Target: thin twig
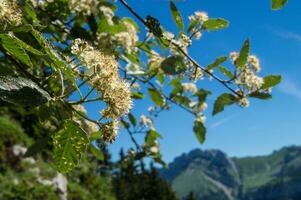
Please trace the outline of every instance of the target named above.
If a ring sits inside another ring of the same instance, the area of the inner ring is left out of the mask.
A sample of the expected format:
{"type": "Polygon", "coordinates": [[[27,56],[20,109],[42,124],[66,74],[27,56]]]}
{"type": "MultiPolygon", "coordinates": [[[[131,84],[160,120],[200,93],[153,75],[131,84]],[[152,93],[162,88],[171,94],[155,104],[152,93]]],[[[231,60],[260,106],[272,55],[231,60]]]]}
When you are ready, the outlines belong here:
{"type": "Polygon", "coordinates": [[[102,100],[104,98],[101,97],[99,97],[97,98],[85,100],[82,100],[74,102],[69,102],[69,104],[74,105],[82,104],[85,103],[89,103],[102,100]]]}
{"type": "MultiPolygon", "coordinates": [[[[238,96],[241,97],[241,95],[228,85],[227,82],[226,82],[218,77],[208,70],[200,65],[177,44],[175,42],[171,42],[171,44],[175,46],[181,53],[197,67],[199,68],[214,79],[216,80],[232,92],[238,96]]],[[[145,27],[149,28],[152,33],[154,33],[154,31],[140,15],[133,9],[132,9],[126,1],[127,0],[120,0],[121,3],[141,22],[142,22],[145,27]]]]}
{"type": "Polygon", "coordinates": [[[80,116],[89,121],[96,124],[100,129],[102,128],[102,124],[98,121],[91,119],[85,115],[75,109],[72,105],[68,103],[64,103],[64,105],[65,105],[69,108],[70,108],[80,116]]]}

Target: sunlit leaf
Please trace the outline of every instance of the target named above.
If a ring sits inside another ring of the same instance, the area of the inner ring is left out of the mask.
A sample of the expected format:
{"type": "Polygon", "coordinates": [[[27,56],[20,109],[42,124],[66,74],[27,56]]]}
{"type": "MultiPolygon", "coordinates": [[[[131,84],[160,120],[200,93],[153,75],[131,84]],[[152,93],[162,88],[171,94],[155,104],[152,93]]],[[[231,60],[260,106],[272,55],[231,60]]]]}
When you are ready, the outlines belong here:
{"type": "Polygon", "coordinates": [[[101,149],[99,149],[92,144],[90,144],[90,150],[97,159],[101,161],[104,160],[104,154],[99,150],[101,149]]]}
{"type": "Polygon", "coordinates": [[[236,101],[237,103],[237,98],[233,95],[231,94],[225,93],[221,95],[216,99],[216,100],[214,104],[214,106],[213,113],[211,114],[216,115],[218,113],[223,111],[225,106],[231,105],[235,103],[236,101]]]}
{"type": "Polygon", "coordinates": [[[210,19],[206,21],[202,24],[202,28],[206,30],[212,31],[213,30],[218,30],[226,28],[229,26],[229,22],[227,20],[220,18],[215,18],[217,19],[211,18],[213,19],[210,19]]]}
{"type": "Polygon", "coordinates": [[[220,66],[216,67],[216,69],[229,78],[232,79],[234,78],[234,75],[231,71],[224,67],[220,66]]]}
{"type": "Polygon", "coordinates": [[[262,89],[267,89],[272,87],[280,83],[281,81],[281,76],[277,75],[269,75],[271,76],[267,76],[263,78],[264,82],[264,83],[261,88],[262,89]]]}
{"type": "Polygon", "coordinates": [[[226,61],[227,61],[227,57],[226,56],[222,56],[220,57],[219,57],[212,63],[207,66],[207,69],[210,70],[216,67],[218,67],[218,66],[226,61]]]}
{"type": "Polygon", "coordinates": [[[134,115],[130,113],[128,115],[130,121],[133,126],[136,126],[137,125],[137,121],[134,115]]]}
{"type": "Polygon", "coordinates": [[[171,75],[178,74],[184,71],[185,71],[186,67],[184,60],[182,56],[171,56],[167,58],[161,63],[160,67],[166,74],[171,75]]]}
{"type": "Polygon", "coordinates": [[[0,37],[0,42],[3,47],[10,55],[28,66],[33,67],[33,65],[29,56],[26,52],[18,43],[15,38],[12,37],[6,34],[1,34],[0,37]]]}
{"type": "Polygon", "coordinates": [[[170,2],[170,7],[172,15],[172,16],[180,31],[183,31],[184,29],[184,25],[183,20],[180,13],[175,4],[172,0],[170,2]]]}
{"type": "Polygon", "coordinates": [[[152,100],[155,104],[159,106],[163,106],[165,102],[164,99],[159,91],[155,89],[151,88],[147,90],[149,91],[148,92],[152,100]]]}
{"type": "Polygon", "coordinates": [[[255,98],[266,100],[273,98],[272,97],[272,95],[268,93],[256,92],[251,93],[249,96],[255,98]]]}
{"type": "Polygon", "coordinates": [[[135,99],[143,99],[145,96],[143,93],[139,92],[132,92],[131,97],[135,99]]]}
{"type": "Polygon", "coordinates": [[[288,3],[288,0],[272,0],[272,9],[275,10],[279,10],[280,9],[288,3]]]}
{"type": "Polygon", "coordinates": [[[80,127],[77,123],[71,120],[67,120],[64,124],[63,128],[59,131],[55,133],[53,137],[54,153],[54,158],[56,166],[59,172],[65,173],[69,172],[77,166],[83,153],[84,153],[89,142],[87,135],[80,127]]]}
{"type": "Polygon", "coordinates": [[[246,65],[248,58],[250,50],[250,41],[247,39],[244,43],[242,48],[241,49],[239,53],[239,56],[235,62],[235,66],[239,69],[241,69],[246,65]]]}
{"type": "Polygon", "coordinates": [[[147,133],[145,140],[146,144],[151,146],[152,144],[153,146],[153,142],[159,138],[161,137],[159,133],[154,130],[149,130],[147,133]]]}
{"type": "Polygon", "coordinates": [[[198,97],[199,102],[205,102],[206,99],[209,94],[210,96],[211,92],[210,91],[203,89],[201,89],[197,91],[194,95],[198,97]]]}
{"type": "Polygon", "coordinates": [[[204,143],[206,136],[206,128],[202,122],[195,120],[193,130],[199,142],[202,144],[204,143]]]}

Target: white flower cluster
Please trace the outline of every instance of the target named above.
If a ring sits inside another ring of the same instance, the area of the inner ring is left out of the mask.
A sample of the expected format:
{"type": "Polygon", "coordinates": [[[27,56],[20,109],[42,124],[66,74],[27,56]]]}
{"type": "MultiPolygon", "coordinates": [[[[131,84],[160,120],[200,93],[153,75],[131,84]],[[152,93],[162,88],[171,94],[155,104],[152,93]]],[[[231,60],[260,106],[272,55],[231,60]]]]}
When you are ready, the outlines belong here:
{"type": "MultiPolygon", "coordinates": [[[[123,21],[123,23],[126,28],[126,30],[114,34],[103,32],[97,34],[97,37],[99,45],[102,49],[111,49],[115,51],[116,47],[124,49],[127,53],[131,53],[137,51],[136,43],[138,42],[139,38],[137,34],[137,30],[135,26],[131,23],[127,21],[123,21]]],[[[109,18],[106,19],[109,21],[109,18]]],[[[110,23],[112,22],[107,22],[110,23]]]]}
{"type": "Polygon", "coordinates": [[[49,3],[53,3],[55,1],[53,0],[29,0],[29,1],[32,5],[32,6],[36,8],[37,7],[41,7],[42,8],[46,7],[49,3]]]}
{"type": "Polygon", "coordinates": [[[194,15],[189,16],[189,20],[192,21],[198,21],[202,23],[208,20],[209,18],[207,13],[200,11],[196,11],[194,14],[194,15]]]}
{"type": "Polygon", "coordinates": [[[154,129],[154,127],[152,119],[144,115],[141,115],[140,118],[140,124],[143,126],[151,128],[149,129],[154,129]]]}
{"type": "Polygon", "coordinates": [[[99,10],[100,8],[100,10],[106,18],[108,22],[108,24],[112,26],[113,25],[114,25],[113,19],[114,15],[114,13],[112,9],[108,7],[104,6],[100,6],[99,10]]]}
{"type": "Polygon", "coordinates": [[[185,34],[183,32],[180,36],[178,40],[176,40],[174,34],[170,32],[164,32],[163,34],[163,38],[170,42],[170,44],[169,46],[172,54],[176,55],[178,54],[178,50],[177,47],[178,47],[182,48],[186,53],[187,51],[187,47],[191,46],[192,42],[191,38],[185,34]]]}
{"type": "Polygon", "coordinates": [[[98,0],[69,0],[69,6],[72,12],[76,12],[83,13],[85,15],[98,14],[99,10],[98,6],[99,2],[98,0]]]}
{"type": "Polygon", "coordinates": [[[192,63],[188,63],[189,68],[188,69],[188,76],[189,80],[196,82],[199,80],[202,80],[204,77],[204,73],[200,68],[196,66],[192,63]]]}
{"type": "MultiPolygon", "coordinates": [[[[260,69],[260,64],[259,60],[256,56],[252,55],[251,54],[248,58],[248,62],[246,64],[242,69],[237,72],[238,74],[238,76],[236,80],[236,84],[244,86],[250,93],[260,90],[260,89],[264,83],[263,78],[260,77],[256,75],[256,72],[259,72],[261,68],[260,69]]],[[[235,63],[235,62],[239,56],[239,53],[235,52],[231,52],[233,53],[230,53],[230,57],[233,63],[235,63]]]]}
{"type": "Polygon", "coordinates": [[[190,92],[194,94],[198,91],[196,84],[192,83],[182,83],[182,87],[184,92],[190,92]]]}
{"type": "Polygon", "coordinates": [[[120,117],[127,114],[132,107],[132,103],[130,87],[128,83],[119,76],[118,69],[119,64],[113,56],[104,54],[90,45],[86,42],[80,39],[76,39],[71,49],[73,54],[77,55],[77,56],[83,66],[84,65],[87,69],[88,73],[92,73],[92,77],[89,82],[102,96],[103,101],[107,103],[107,107],[101,111],[102,117],[105,119],[110,119],[112,121],[103,126],[104,139],[110,142],[114,141],[117,135],[118,131],[118,125],[120,122],[120,117]]]}
{"type": "Polygon", "coordinates": [[[208,106],[206,102],[199,103],[194,101],[192,102],[190,102],[189,106],[192,108],[192,112],[195,114],[196,118],[196,120],[200,122],[205,123],[206,118],[204,114],[204,112],[207,108],[208,106]]]}
{"type": "MultiPolygon", "coordinates": [[[[259,59],[254,55],[249,55],[251,56],[248,56],[247,62],[245,66],[237,72],[237,77],[235,81],[238,85],[242,86],[242,90],[238,90],[238,92],[244,98],[239,99],[239,100],[238,104],[242,107],[248,107],[250,104],[249,100],[245,97],[247,95],[254,92],[261,91],[261,88],[264,83],[264,81],[262,77],[256,75],[256,73],[260,71],[261,70],[260,63],[259,59]]],[[[235,63],[239,56],[239,52],[231,52],[230,54],[230,58],[232,61],[232,63],[235,63]]],[[[270,88],[269,90],[265,90],[262,92],[270,92],[270,88]]]]}
{"type": "Polygon", "coordinates": [[[190,23],[194,23],[198,24],[190,31],[192,32],[194,37],[196,37],[194,38],[198,40],[200,39],[202,35],[201,31],[199,27],[202,26],[200,25],[209,19],[209,18],[207,14],[207,13],[199,11],[196,11],[194,14],[194,15],[189,16],[190,23]]]}
{"type": "Polygon", "coordinates": [[[8,23],[14,25],[20,25],[22,22],[22,12],[20,8],[19,7],[17,0],[0,0],[0,23],[4,23],[4,24],[8,23]]]}
{"type": "Polygon", "coordinates": [[[161,56],[156,52],[152,50],[150,56],[149,54],[148,65],[150,69],[151,70],[156,69],[160,69],[158,70],[162,69],[160,67],[163,61],[164,61],[164,57],[161,56]]]}

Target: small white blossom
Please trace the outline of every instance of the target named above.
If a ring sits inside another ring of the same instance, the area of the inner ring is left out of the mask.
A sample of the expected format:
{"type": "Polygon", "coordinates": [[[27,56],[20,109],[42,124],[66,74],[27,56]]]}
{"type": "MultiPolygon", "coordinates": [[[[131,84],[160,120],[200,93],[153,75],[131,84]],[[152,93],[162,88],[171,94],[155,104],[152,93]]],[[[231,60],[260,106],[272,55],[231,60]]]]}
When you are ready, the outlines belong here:
{"type": "Polygon", "coordinates": [[[235,61],[236,61],[239,56],[239,53],[237,52],[231,52],[230,54],[230,58],[233,64],[235,61]]]}
{"type": "Polygon", "coordinates": [[[147,127],[153,127],[153,122],[150,118],[145,116],[146,115],[141,115],[140,118],[140,124],[147,127]]]}
{"type": "Polygon", "coordinates": [[[259,59],[254,55],[250,55],[248,58],[248,61],[249,63],[256,72],[259,72],[261,70],[260,63],[259,59]]]}
{"type": "Polygon", "coordinates": [[[110,26],[114,25],[113,19],[114,15],[114,13],[111,8],[104,6],[100,6],[99,8],[102,13],[103,13],[107,20],[109,25],[112,25],[110,26]]]}
{"type": "Polygon", "coordinates": [[[206,117],[203,115],[198,115],[195,120],[204,124],[206,120],[206,117]]]}
{"type": "Polygon", "coordinates": [[[182,83],[182,87],[184,92],[192,92],[193,94],[197,92],[198,90],[196,84],[192,83],[182,83]]]}
{"type": "Polygon", "coordinates": [[[155,107],[152,106],[148,108],[148,112],[150,112],[150,113],[155,111],[155,107]]]}
{"type": "Polygon", "coordinates": [[[169,41],[172,41],[175,37],[173,33],[169,32],[164,32],[163,34],[163,38],[169,41]]]}
{"type": "Polygon", "coordinates": [[[250,104],[249,100],[247,98],[243,98],[239,100],[239,105],[242,107],[248,107],[250,104]]]}
{"type": "Polygon", "coordinates": [[[189,20],[192,21],[196,21],[196,20],[200,22],[201,23],[202,23],[208,20],[209,18],[207,13],[205,12],[200,11],[196,11],[194,14],[194,15],[189,16],[189,20]]]}
{"type": "Polygon", "coordinates": [[[159,153],[160,151],[160,145],[158,141],[156,141],[158,140],[154,141],[154,145],[149,148],[150,153],[155,154],[159,153]]]}

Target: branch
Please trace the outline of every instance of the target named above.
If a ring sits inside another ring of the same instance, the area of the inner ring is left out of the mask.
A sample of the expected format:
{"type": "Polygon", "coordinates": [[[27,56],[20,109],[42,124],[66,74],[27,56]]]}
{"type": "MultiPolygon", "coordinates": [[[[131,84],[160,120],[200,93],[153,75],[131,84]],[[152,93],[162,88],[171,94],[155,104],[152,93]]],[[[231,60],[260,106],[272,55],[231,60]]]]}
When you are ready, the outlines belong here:
{"type": "MultiPolygon", "coordinates": [[[[241,94],[238,93],[232,88],[223,80],[218,77],[208,70],[200,65],[189,55],[180,47],[175,43],[173,42],[170,43],[175,46],[181,53],[197,67],[199,68],[214,79],[216,80],[223,85],[232,92],[238,96],[241,97],[241,94]]],[[[119,0],[140,22],[142,22],[145,27],[149,28],[151,32],[155,34],[153,29],[147,23],[134,9],[130,7],[126,0],[119,0]]]]}
{"type": "MultiPolygon", "coordinates": [[[[136,148],[139,152],[141,149],[140,145],[138,143],[134,137],[133,134],[134,134],[129,128],[125,127],[125,128],[127,131],[132,141],[136,147],[136,148]]],[[[122,120],[121,118],[122,122],[124,122],[123,118],[122,120]]]]}

